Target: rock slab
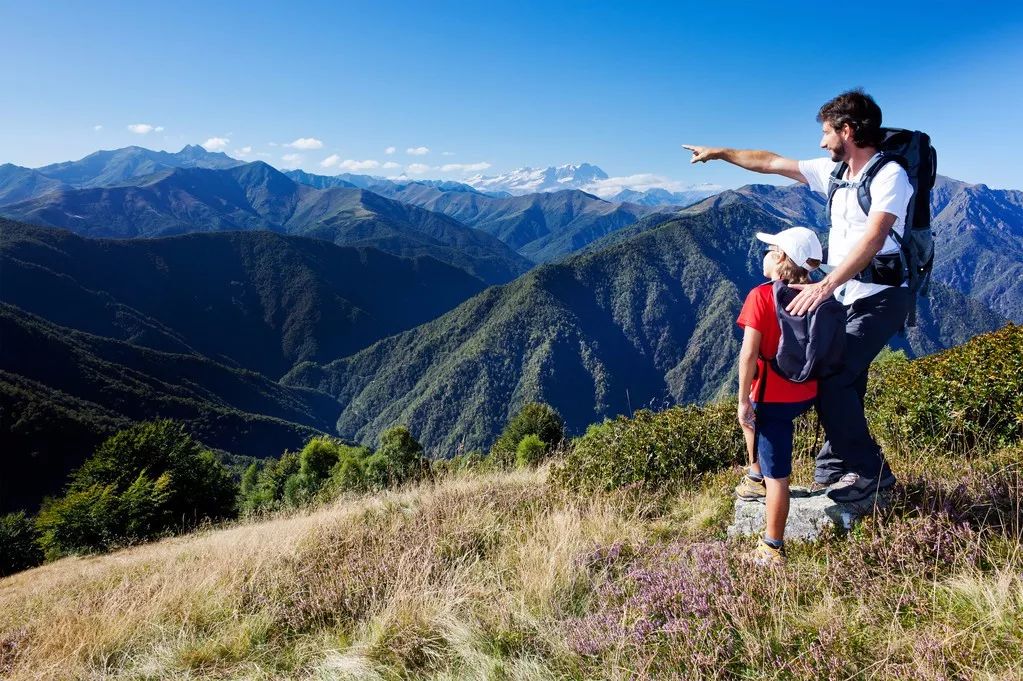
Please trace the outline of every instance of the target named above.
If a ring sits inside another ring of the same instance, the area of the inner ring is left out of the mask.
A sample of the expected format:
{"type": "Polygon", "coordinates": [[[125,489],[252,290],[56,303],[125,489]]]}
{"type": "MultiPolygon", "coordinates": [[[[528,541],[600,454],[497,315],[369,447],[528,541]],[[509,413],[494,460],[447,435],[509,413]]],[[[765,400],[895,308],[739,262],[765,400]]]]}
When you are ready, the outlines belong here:
{"type": "MultiPolygon", "coordinates": [[[[794,492],[790,499],[790,509],[785,530],[785,538],[814,541],[835,530],[848,531],[861,518],[890,503],[890,494],[882,493],[854,503],[837,503],[822,493],[813,495],[798,495],[794,492]]],[[[733,523],[727,529],[727,536],[762,535],[765,524],[765,504],[761,501],[747,501],[736,498],[733,523]]]]}

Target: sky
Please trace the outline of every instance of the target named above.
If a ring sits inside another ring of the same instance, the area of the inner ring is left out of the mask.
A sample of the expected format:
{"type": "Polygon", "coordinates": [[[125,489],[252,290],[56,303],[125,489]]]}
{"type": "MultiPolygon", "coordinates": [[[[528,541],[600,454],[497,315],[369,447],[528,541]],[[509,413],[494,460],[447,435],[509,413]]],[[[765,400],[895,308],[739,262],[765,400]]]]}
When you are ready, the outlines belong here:
{"type": "Polygon", "coordinates": [[[879,101],[887,125],[925,130],[932,136],[942,174],[995,187],[1023,189],[1023,164],[1014,156],[1023,115],[1023,3],[853,3],[511,2],[190,2],[37,2],[0,0],[0,161],[33,167],[132,144],[173,151],[193,142],[234,156],[324,174],[343,172],[463,179],[479,172],[490,176],[518,168],[589,162],[635,186],[654,177],[677,186],[708,183],[729,187],[767,179],[724,164],[690,165],[682,143],[768,149],[797,159],[820,156],[816,111],[823,102],[849,87],[863,87],[879,101]]]}

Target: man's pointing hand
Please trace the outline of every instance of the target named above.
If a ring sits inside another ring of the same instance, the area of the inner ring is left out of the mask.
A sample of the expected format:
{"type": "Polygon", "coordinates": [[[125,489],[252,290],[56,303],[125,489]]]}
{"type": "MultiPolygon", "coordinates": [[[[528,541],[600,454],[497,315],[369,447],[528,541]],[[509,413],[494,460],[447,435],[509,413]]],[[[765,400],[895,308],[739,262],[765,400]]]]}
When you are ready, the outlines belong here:
{"type": "Polygon", "coordinates": [[[693,155],[691,159],[691,163],[704,162],[715,159],[714,152],[717,151],[713,148],[693,145],[681,145],[685,149],[691,151],[693,155]]]}

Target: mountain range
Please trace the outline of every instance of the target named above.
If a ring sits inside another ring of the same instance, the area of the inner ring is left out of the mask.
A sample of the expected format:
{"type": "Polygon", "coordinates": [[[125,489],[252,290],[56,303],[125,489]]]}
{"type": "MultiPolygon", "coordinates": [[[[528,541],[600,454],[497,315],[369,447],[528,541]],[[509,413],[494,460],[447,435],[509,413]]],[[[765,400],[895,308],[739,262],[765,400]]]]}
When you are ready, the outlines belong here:
{"type": "Polygon", "coordinates": [[[0,207],[0,214],[13,219],[67,229],[86,236],[126,238],[162,236],[182,233],[234,230],[265,230],[324,239],[340,245],[370,246],[401,256],[428,255],[464,269],[486,283],[505,283],[528,269],[532,263],[489,234],[465,226],[446,216],[396,201],[362,189],[343,187],[319,189],[295,182],[264,162],[254,162],[225,169],[173,168],[134,179],[130,183],[96,188],[59,190],[34,198],[0,207]]]}
{"type": "MultiPolygon", "coordinates": [[[[342,408],[336,431],[344,437],[371,443],[391,423],[406,423],[436,457],[450,455],[461,445],[468,449],[487,446],[505,421],[527,402],[538,400],[551,404],[564,417],[568,433],[579,433],[587,424],[644,406],[708,400],[732,390],[739,337],[734,323],[746,291],[761,281],[759,249],[749,235],[758,230],[781,230],[786,224],[751,205],[738,203],[665,219],[623,239],[539,268],[502,287],[491,287],[441,317],[328,364],[302,363],[282,379],[283,384],[317,389],[337,397],[342,408]]],[[[980,331],[1000,328],[1005,319],[953,290],[939,285],[935,297],[924,303],[918,327],[896,344],[917,355],[963,342],[980,331]]]]}
{"type": "MultiPolygon", "coordinates": [[[[586,163],[536,169],[527,167],[496,176],[475,175],[464,182],[485,193],[500,192],[515,196],[547,192],[555,192],[573,189],[582,190],[614,203],[630,203],[647,206],[686,206],[720,191],[720,187],[708,185],[691,187],[681,190],[671,191],[664,187],[651,186],[641,191],[622,186],[599,167],[586,163]]],[[[656,178],[646,177],[646,184],[657,183],[656,178]]]]}
{"type": "MultiPolygon", "coordinates": [[[[38,169],[0,166],[0,211],[43,226],[0,220],[0,435],[18,474],[0,486],[0,510],[38,502],[103,436],[134,420],[166,415],[182,419],[209,445],[237,454],[266,456],[296,447],[312,433],[328,432],[373,446],[382,430],[397,423],[408,425],[433,456],[489,445],[509,416],[529,400],[546,400],[562,413],[570,434],[597,420],[643,407],[712,399],[732,390],[738,337],[734,322],[743,294],[760,280],[753,232],[801,224],[824,230],[823,199],[801,186],[752,185],[719,193],[684,208],[610,202],[574,188],[516,196],[445,181],[398,182],[358,175],[322,176],[247,163],[188,147],[177,154],[128,148],[38,169]]],[[[938,248],[935,289],[920,309],[919,326],[893,344],[915,355],[933,352],[1023,317],[1023,194],[940,178],[931,200],[938,248]]]]}
{"type": "MultiPolygon", "coordinates": [[[[574,189],[515,197],[496,197],[476,191],[467,185],[447,182],[418,182],[401,184],[355,175],[327,177],[293,170],[286,175],[259,161],[218,169],[193,167],[165,169],[108,186],[77,189],[65,185],[13,203],[0,202],[0,213],[13,219],[68,229],[87,236],[127,238],[205,231],[262,229],[326,239],[342,245],[372,246],[402,256],[429,255],[463,268],[487,283],[504,283],[525,271],[534,263],[559,258],[660,208],[652,206],[610,202],[574,189]]],[[[66,168],[62,176],[85,180],[89,169],[108,172],[110,165],[90,160],[95,154],[75,164],[57,164],[66,168]]],[[[140,168],[152,165],[147,155],[124,151],[115,167],[124,168],[128,157],[140,168]]],[[[11,195],[24,195],[26,184],[6,186],[11,195]]],[[[224,160],[213,154],[210,164],[224,160]]]]}
{"type": "Polygon", "coordinates": [[[203,233],[151,239],[112,240],[83,238],[67,231],[30,226],[0,219],[0,286],[4,301],[59,325],[161,351],[202,356],[229,366],[253,370],[275,380],[301,360],[323,361],[355,352],[382,338],[423,323],[447,311],[484,288],[484,284],[464,271],[427,256],[401,258],[373,248],[340,247],[325,241],[260,231],[203,233]]]}

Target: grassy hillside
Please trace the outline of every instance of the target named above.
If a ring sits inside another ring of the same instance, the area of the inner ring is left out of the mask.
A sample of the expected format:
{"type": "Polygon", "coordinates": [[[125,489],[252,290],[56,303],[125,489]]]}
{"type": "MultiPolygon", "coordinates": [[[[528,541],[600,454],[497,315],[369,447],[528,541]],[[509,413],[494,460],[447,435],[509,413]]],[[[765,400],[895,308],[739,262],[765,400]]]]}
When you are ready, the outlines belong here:
{"type": "MultiPolygon", "coordinates": [[[[0,580],[0,675],[12,679],[170,678],[515,679],[934,679],[1017,678],[1023,670],[1023,553],[1023,504],[1020,327],[1009,327],[949,352],[913,362],[892,355],[875,365],[875,387],[868,396],[870,415],[900,482],[887,509],[876,509],[849,535],[829,535],[816,544],[789,543],[789,564],[784,570],[754,569],[739,559],[752,540],[724,538],[738,469],[735,449],[698,453],[691,438],[643,441],[674,457],[701,456],[700,466],[671,468],[668,477],[628,483],[614,469],[629,470],[637,441],[678,420],[678,409],[596,426],[550,469],[444,474],[426,483],[371,495],[349,495],[317,508],[131,548],[104,557],[65,559],[0,580]],[[575,492],[560,472],[577,470],[577,452],[607,461],[591,474],[619,483],[575,492]]],[[[812,474],[813,423],[803,423],[797,443],[794,479],[806,483],[812,474]]],[[[731,442],[737,423],[709,413],[705,426],[731,442]]]]}
{"type": "Polygon", "coordinates": [[[98,559],[65,559],[0,581],[0,668],[8,679],[150,678],[535,679],[633,679],[645,669],[648,678],[881,678],[886,679],[1015,678],[1021,666],[1022,559],[991,529],[975,534],[947,514],[928,515],[926,506],[870,521],[854,536],[790,550],[790,566],[785,573],[755,572],[736,558],[747,543],[717,538],[728,503],[723,497],[734,473],[709,479],[701,489],[662,495],[611,494],[577,497],[552,492],[542,471],[461,477],[381,495],[349,499],[314,512],[168,540],[98,559]]]}

